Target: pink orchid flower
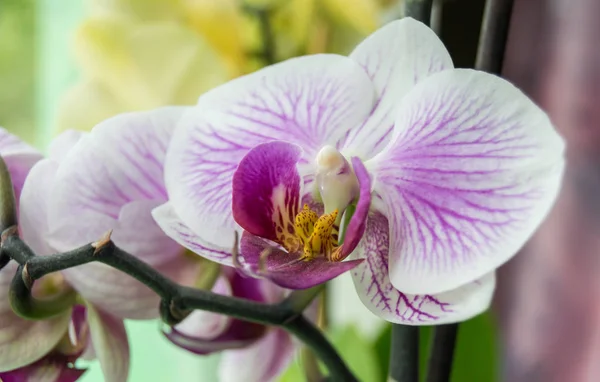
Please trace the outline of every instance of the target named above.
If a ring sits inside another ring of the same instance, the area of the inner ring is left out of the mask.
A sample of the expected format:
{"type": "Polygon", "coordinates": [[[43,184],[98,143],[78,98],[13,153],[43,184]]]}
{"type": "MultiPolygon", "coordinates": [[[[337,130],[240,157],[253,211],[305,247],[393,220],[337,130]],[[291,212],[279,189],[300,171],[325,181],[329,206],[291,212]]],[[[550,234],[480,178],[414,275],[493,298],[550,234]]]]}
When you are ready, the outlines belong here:
{"type": "MultiPolygon", "coordinates": [[[[0,271],[0,360],[0,380],[7,382],[26,381],[61,382],[76,381],[86,370],[73,367],[74,362],[79,358],[97,358],[107,379],[114,381],[125,381],[128,375],[129,349],[123,322],[89,304],[76,306],[50,319],[37,321],[21,319],[11,309],[8,293],[10,284],[17,270],[17,265],[13,261],[0,271]]],[[[48,227],[42,218],[48,207],[38,196],[47,184],[35,180],[49,178],[37,176],[50,172],[61,160],[63,154],[69,151],[78,138],[77,134],[65,133],[51,144],[49,158],[43,159],[40,153],[4,130],[0,128],[0,153],[5,161],[11,175],[16,196],[22,201],[27,200],[33,202],[20,204],[19,229],[24,240],[38,255],[47,255],[53,252],[45,239],[48,227]]],[[[69,287],[61,274],[51,274],[38,281],[34,286],[33,294],[39,297],[51,296],[54,290],[62,290],[69,287]]]]}
{"type": "Polygon", "coordinates": [[[152,212],[164,232],[191,250],[211,260],[230,266],[236,262],[228,250],[236,232],[242,233],[239,262],[244,272],[291,288],[308,288],[350,269],[361,301],[373,312],[388,321],[416,325],[463,321],[487,309],[495,286],[495,270],[515,254],[538,227],[555,200],[562,177],[564,144],[545,113],[513,85],[496,76],[468,69],[454,69],[450,56],[435,33],[419,22],[408,18],[389,23],[362,42],[348,57],[326,54],[294,58],[239,78],[203,94],[196,105],[182,116],[165,159],[165,178],[169,201],[152,212]],[[343,214],[356,203],[353,219],[343,214]]]}

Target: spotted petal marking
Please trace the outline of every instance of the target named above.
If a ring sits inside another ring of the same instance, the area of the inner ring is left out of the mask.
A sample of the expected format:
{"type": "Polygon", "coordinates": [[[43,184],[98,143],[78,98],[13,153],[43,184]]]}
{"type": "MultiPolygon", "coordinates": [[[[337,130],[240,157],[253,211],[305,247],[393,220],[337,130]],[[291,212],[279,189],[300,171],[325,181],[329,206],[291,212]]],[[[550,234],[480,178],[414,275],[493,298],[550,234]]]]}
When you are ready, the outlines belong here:
{"type": "Polygon", "coordinates": [[[510,83],[495,76],[471,70],[456,69],[434,74],[419,84],[402,100],[395,126],[395,135],[388,147],[367,165],[377,176],[376,192],[385,200],[391,225],[390,276],[395,287],[407,293],[432,294],[451,290],[475,280],[492,271],[515,254],[543,220],[555,200],[562,176],[564,143],[551,124],[546,114],[510,83]]]}
{"type": "Polygon", "coordinates": [[[352,270],[352,276],[359,296],[364,305],[375,314],[390,322],[412,325],[418,325],[439,324],[463,321],[484,311],[489,307],[495,284],[495,278],[493,273],[485,276],[481,279],[454,290],[436,295],[413,295],[401,292],[393,286],[388,275],[389,259],[388,245],[389,241],[389,231],[387,219],[380,213],[372,213],[368,219],[365,235],[359,244],[356,250],[350,257],[354,259],[365,259],[365,261],[352,270]]]}

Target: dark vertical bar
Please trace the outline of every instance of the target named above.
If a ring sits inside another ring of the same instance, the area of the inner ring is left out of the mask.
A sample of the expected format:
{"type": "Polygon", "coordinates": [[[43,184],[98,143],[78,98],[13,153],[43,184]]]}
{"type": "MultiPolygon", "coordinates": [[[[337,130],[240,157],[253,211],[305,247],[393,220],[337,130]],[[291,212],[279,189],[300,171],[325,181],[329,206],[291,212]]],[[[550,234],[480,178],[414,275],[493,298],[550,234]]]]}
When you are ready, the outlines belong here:
{"type": "Polygon", "coordinates": [[[428,25],[430,25],[430,20],[432,8],[433,0],[404,0],[404,11],[403,15],[406,17],[411,17],[428,25]]]}
{"type": "Polygon", "coordinates": [[[432,340],[431,352],[428,361],[428,370],[426,380],[426,382],[446,382],[450,380],[458,329],[458,324],[439,325],[435,327],[432,340]]]}
{"type": "Polygon", "coordinates": [[[510,21],[513,5],[513,0],[488,0],[485,7],[475,68],[481,70],[495,74],[499,74],[501,70],[502,66],[510,21]]]}
{"type": "Polygon", "coordinates": [[[419,382],[419,326],[413,326],[393,324],[392,329],[391,348],[388,382],[419,382]]]}

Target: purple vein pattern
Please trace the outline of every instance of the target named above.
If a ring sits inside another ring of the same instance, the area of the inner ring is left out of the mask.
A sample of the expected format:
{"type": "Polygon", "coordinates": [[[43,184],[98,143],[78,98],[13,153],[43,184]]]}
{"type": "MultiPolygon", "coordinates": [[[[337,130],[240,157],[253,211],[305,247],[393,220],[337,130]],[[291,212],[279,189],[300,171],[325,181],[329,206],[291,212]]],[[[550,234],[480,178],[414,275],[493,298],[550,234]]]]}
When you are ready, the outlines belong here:
{"type": "Polygon", "coordinates": [[[520,248],[545,215],[555,198],[562,171],[562,163],[556,153],[562,151],[562,142],[559,137],[544,130],[552,128],[544,114],[522,96],[518,90],[505,82],[501,88],[494,78],[496,89],[480,94],[469,91],[475,88],[485,89],[485,82],[490,80],[490,76],[467,70],[435,74],[418,87],[403,101],[396,124],[396,136],[392,145],[377,158],[379,189],[388,207],[396,211],[391,218],[391,229],[397,233],[392,239],[392,253],[400,253],[390,259],[394,286],[411,293],[410,285],[418,286],[419,292],[434,293],[458,287],[466,280],[474,280],[504,262],[520,248]]]}
{"type": "MultiPolygon", "coordinates": [[[[153,209],[167,200],[166,190],[163,179],[163,165],[167,147],[176,123],[185,108],[164,108],[149,112],[124,114],[106,121],[95,127],[93,131],[78,142],[60,164],[54,183],[49,191],[48,220],[51,224],[50,231],[50,244],[58,251],[68,250],[98,239],[108,230],[113,229],[112,239],[123,249],[139,257],[172,278],[177,278],[184,273],[187,260],[181,256],[182,248],[162,231],[150,214],[153,209]]],[[[151,318],[156,316],[157,297],[152,291],[135,280],[101,264],[88,264],[64,271],[66,279],[87,299],[105,310],[121,317],[140,318],[151,318]]]]}
{"type": "Polygon", "coordinates": [[[364,162],[379,152],[389,143],[399,102],[416,84],[428,76],[441,70],[454,68],[449,54],[439,39],[423,24],[405,21],[391,24],[385,26],[365,40],[351,53],[350,57],[362,66],[375,86],[377,97],[369,117],[358,127],[347,131],[344,137],[340,142],[339,147],[351,148],[353,155],[359,155],[364,162]]]}
{"type": "Polygon", "coordinates": [[[352,276],[362,301],[369,309],[388,321],[407,324],[422,325],[429,323],[440,323],[457,321],[464,317],[469,317],[480,312],[473,310],[484,310],[488,305],[494,285],[494,275],[489,275],[477,283],[472,283],[453,291],[436,295],[411,295],[400,292],[392,285],[388,274],[389,256],[388,248],[389,238],[388,220],[381,213],[372,213],[368,220],[366,232],[358,248],[351,257],[367,259],[352,270],[352,276]],[[478,303],[472,303],[475,299],[478,303]]]}

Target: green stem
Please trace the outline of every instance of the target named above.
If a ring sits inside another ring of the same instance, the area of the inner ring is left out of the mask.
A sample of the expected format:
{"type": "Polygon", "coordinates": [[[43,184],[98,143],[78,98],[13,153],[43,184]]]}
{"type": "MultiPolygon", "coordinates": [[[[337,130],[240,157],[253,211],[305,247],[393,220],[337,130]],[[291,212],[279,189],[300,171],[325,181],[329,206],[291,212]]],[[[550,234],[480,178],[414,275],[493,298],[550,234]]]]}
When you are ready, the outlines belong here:
{"type": "Polygon", "coordinates": [[[297,292],[287,299],[277,304],[264,304],[244,299],[215,294],[208,291],[178,285],[142,261],[115,246],[108,236],[97,242],[83,246],[73,251],[46,256],[35,256],[19,237],[9,235],[2,242],[3,250],[15,261],[21,265],[12,286],[15,299],[26,301],[35,281],[47,274],[92,262],[101,262],[132,276],[156,292],[162,298],[161,311],[164,321],[172,325],[180,321],[188,311],[199,309],[227,315],[243,320],[269,325],[278,326],[296,336],[308,346],[328,368],[331,380],[338,381],[357,381],[352,373],[322,332],[311,323],[305,319],[299,309],[306,307],[319,291],[317,287],[297,292]]]}
{"type": "Polygon", "coordinates": [[[458,324],[449,324],[445,325],[440,325],[435,327],[432,341],[431,352],[429,356],[426,382],[448,382],[450,379],[453,361],[458,328],[458,324]]]}
{"type": "Polygon", "coordinates": [[[389,375],[388,382],[419,382],[419,326],[413,326],[403,325],[397,324],[392,324],[392,331],[390,359],[389,375]]]}
{"type": "Polygon", "coordinates": [[[76,303],[77,293],[70,287],[48,298],[40,299],[33,297],[25,279],[26,271],[24,272],[25,268],[21,265],[14,277],[9,292],[9,299],[11,307],[15,314],[25,319],[32,320],[42,320],[51,318],[66,312],[76,303]]]}

